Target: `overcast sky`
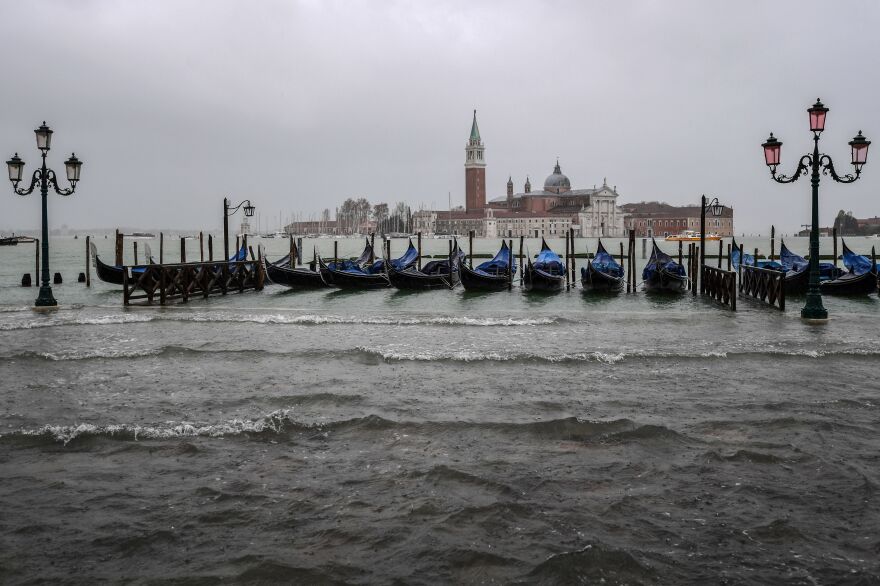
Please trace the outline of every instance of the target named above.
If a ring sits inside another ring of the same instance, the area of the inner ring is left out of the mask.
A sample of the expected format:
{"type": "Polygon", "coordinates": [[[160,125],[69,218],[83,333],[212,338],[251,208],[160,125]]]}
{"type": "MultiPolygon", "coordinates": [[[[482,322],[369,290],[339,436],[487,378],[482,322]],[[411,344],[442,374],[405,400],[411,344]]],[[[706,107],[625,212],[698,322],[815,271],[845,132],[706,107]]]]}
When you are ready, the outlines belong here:
{"type": "MultiPolygon", "coordinates": [[[[850,171],[848,141],[859,131],[880,140],[880,76],[876,75],[880,2],[774,1],[486,2],[299,1],[0,1],[0,46],[4,55],[0,148],[4,160],[17,150],[32,171],[38,160],[32,131],[44,118],[55,131],[49,164],[63,174],[63,162],[72,150],[84,161],[81,184],[73,197],[51,196],[49,213],[52,226],[220,227],[222,198],[251,199],[266,224],[300,211],[305,218],[350,197],[446,208],[449,192],[455,205],[464,203],[464,149],[475,107],[486,151],[489,198],[503,195],[509,174],[520,191],[528,173],[537,188],[551,171],[557,155],[574,188],[588,188],[604,180],[618,187],[621,203],[648,200],[695,204],[704,192],[734,206],[737,232],[767,232],[770,222],[786,232],[809,220],[809,178],[785,186],[771,182],[759,147],[771,129],[783,142],[783,166],[789,171],[811,146],[806,109],[819,96],[830,108],[822,149],[836,158],[838,170],[850,171]]],[[[878,141],[860,182],[844,187],[823,179],[820,207],[824,226],[841,207],[861,216],[880,215],[880,145],[878,141]]],[[[15,196],[7,182],[0,218],[0,230],[39,225],[38,198],[15,196]]]]}

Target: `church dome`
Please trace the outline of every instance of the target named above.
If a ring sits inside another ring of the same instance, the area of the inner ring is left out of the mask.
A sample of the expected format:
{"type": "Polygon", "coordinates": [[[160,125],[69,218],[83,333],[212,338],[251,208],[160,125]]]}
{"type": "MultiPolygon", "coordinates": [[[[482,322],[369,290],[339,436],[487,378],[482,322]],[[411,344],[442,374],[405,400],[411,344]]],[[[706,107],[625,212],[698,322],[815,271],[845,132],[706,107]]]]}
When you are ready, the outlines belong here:
{"type": "Polygon", "coordinates": [[[546,178],[544,185],[544,190],[557,193],[569,191],[572,188],[568,177],[562,174],[560,166],[557,160],[553,173],[546,178]]]}

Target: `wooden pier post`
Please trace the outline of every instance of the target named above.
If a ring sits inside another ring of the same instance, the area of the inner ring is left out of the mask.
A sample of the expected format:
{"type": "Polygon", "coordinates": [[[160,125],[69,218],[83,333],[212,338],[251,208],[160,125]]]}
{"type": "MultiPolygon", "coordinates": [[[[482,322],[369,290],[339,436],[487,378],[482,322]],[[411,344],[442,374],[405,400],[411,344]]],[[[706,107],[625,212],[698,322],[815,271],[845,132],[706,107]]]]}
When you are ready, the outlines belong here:
{"type": "Polygon", "coordinates": [[[575,256],[576,252],[575,247],[575,234],[573,228],[569,228],[571,244],[571,269],[570,267],[572,287],[576,287],[577,278],[576,277],[576,263],[575,256]]]}
{"type": "Polygon", "coordinates": [[[420,230],[417,234],[417,248],[418,254],[417,265],[417,269],[421,271],[422,265],[422,233],[420,230]]]}
{"type": "Polygon", "coordinates": [[[565,237],[565,257],[564,255],[565,263],[565,274],[566,290],[570,289],[570,272],[569,268],[570,262],[570,238],[568,233],[566,230],[565,237]]]}
{"type": "Polygon", "coordinates": [[[208,251],[209,261],[213,262],[213,241],[212,236],[210,233],[208,236],[208,251]]]}
{"type": "Polygon", "coordinates": [[[718,260],[717,267],[720,269],[722,266],[723,250],[724,252],[723,244],[723,240],[719,240],[719,245],[718,260]]]}
{"type": "Polygon", "coordinates": [[[732,248],[732,244],[728,242],[727,247],[727,261],[726,270],[730,271],[731,269],[732,263],[731,254],[732,248]]]}
{"type": "Polygon", "coordinates": [[[90,236],[86,235],[86,272],[85,270],[86,277],[86,286],[90,288],[90,256],[91,252],[90,251],[90,236]]]}
{"type": "MultiPolygon", "coordinates": [[[[632,277],[632,232],[631,230],[628,238],[627,251],[627,262],[625,266],[627,282],[627,293],[631,293],[632,277]]],[[[622,248],[622,242],[621,245],[622,248]]]]}
{"type": "Polygon", "coordinates": [[[296,268],[296,252],[294,239],[292,234],[288,234],[289,242],[289,267],[292,269],[296,268]]]}
{"type": "MultiPolygon", "coordinates": [[[[700,260],[700,248],[698,244],[694,243],[694,252],[693,256],[694,260],[694,264],[697,265],[696,274],[700,275],[702,267],[699,266],[700,260]]],[[[704,279],[700,278],[698,283],[693,283],[692,290],[692,296],[696,296],[698,287],[705,287],[702,280],[704,279]]]]}
{"type": "Polygon", "coordinates": [[[133,249],[134,265],[138,265],[138,251],[137,240],[133,241],[133,249]]]}
{"type": "Polygon", "coordinates": [[[678,264],[681,265],[683,260],[683,243],[680,239],[678,242],[678,264]]]}
{"type": "Polygon", "coordinates": [[[837,234],[837,228],[833,226],[832,230],[833,246],[833,263],[836,268],[838,264],[838,257],[837,234]]]}
{"type": "Polygon", "coordinates": [[[115,266],[123,266],[123,240],[124,236],[117,229],[115,233],[115,266]]]}
{"type": "Polygon", "coordinates": [[[469,233],[469,268],[473,269],[473,248],[474,230],[470,230],[469,233]]]}
{"type": "Polygon", "coordinates": [[[744,245],[740,242],[739,249],[739,255],[740,261],[736,271],[738,271],[737,280],[741,287],[742,284],[742,267],[744,263],[744,245]]]}
{"type": "Polygon", "coordinates": [[[769,259],[772,261],[775,260],[775,226],[771,225],[770,251],[770,255],[769,259]]]}
{"type": "Polygon", "coordinates": [[[160,234],[160,245],[159,264],[164,264],[164,235],[161,231],[160,234]]]}
{"type": "Polygon", "coordinates": [[[642,242],[642,255],[641,255],[643,260],[647,258],[646,252],[647,248],[647,239],[643,237],[642,242]]]}
{"type": "Polygon", "coordinates": [[[334,239],[334,262],[338,262],[338,240],[334,239]]]}
{"type": "Polygon", "coordinates": [[[375,262],[375,252],[374,248],[375,240],[375,232],[371,232],[370,237],[370,253],[369,262],[371,266],[375,262]]]}
{"type": "MultiPolygon", "coordinates": [[[[626,265],[624,262],[624,247],[622,242],[620,242],[620,261],[621,267],[626,267],[626,265]]],[[[589,261],[589,259],[587,259],[587,264],[589,261]]]]}
{"type": "Polygon", "coordinates": [[[297,237],[297,249],[296,247],[297,253],[297,263],[301,265],[302,265],[302,237],[297,237]]]}
{"type": "Polygon", "coordinates": [[[512,289],[513,269],[514,263],[513,259],[512,242],[513,242],[511,237],[508,244],[509,252],[508,275],[508,290],[511,291],[512,289]]]}
{"type": "Polygon", "coordinates": [[[204,236],[203,231],[200,231],[199,234],[200,256],[200,262],[204,262],[204,236]]]}
{"type": "Polygon", "coordinates": [[[186,243],[185,237],[180,237],[180,262],[181,264],[186,263],[186,252],[185,241],[186,243]]]}
{"type": "Polygon", "coordinates": [[[524,240],[524,236],[521,235],[519,245],[519,266],[520,282],[520,286],[522,286],[523,280],[523,254],[524,240]]]}

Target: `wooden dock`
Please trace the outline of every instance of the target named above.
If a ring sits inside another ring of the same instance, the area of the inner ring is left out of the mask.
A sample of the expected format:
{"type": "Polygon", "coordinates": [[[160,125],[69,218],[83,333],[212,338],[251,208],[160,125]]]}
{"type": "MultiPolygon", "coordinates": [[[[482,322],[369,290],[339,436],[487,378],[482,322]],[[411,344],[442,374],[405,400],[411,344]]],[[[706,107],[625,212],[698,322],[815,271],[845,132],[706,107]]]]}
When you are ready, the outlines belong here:
{"type": "Polygon", "coordinates": [[[259,291],[263,289],[265,281],[265,270],[261,257],[255,260],[235,261],[218,261],[165,264],[150,264],[137,267],[137,272],[131,273],[131,267],[124,267],[123,286],[123,299],[126,306],[132,301],[145,300],[152,304],[158,296],[159,304],[164,305],[173,300],[179,300],[185,303],[194,297],[207,298],[212,295],[225,295],[232,292],[242,293],[249,290],[259,291]]]}

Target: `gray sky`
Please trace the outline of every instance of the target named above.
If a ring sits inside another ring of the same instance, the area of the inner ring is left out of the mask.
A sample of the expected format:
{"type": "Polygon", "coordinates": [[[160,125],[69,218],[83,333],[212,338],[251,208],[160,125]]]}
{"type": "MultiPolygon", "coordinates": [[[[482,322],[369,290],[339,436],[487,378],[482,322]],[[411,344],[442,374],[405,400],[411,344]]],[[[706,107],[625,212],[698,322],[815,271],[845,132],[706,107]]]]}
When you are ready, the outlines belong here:
{"type": "MultiPolygon", "coordinates": [[[[297,2],[0,0],[0,45],[4,56],[0,148],[4,160],[18,150],[32,172],[38,158],[32,131],[44,118],[55,131],[49,163],[60,172],[72,149],[85,163],[76,195],[50,198],[52,226],[98,227],[127,226],[212,228],[221,225],[222,197],[251,198],[264,220],[300,211],[307,217],[351,197],[445,208],[449,191],[455,205],[464,199],[464,148],[475,107],[486,149],[489,198],[504,194],[509,173],[520,191],[527,174],[540,186],[558,157],[574,188],[592,187],[606,176],[625,202],[657,199],[674,203],[693,203],[705,192],[735,206],[737,232],[766,232],[771,222],[786,232],[809,220],[809,179],[785,186],[771,182],[759,146],[771,129],[783,142],[783,165],[788,172],[811,146],[806,109],[818,95],[830,108],[822,149],[834,156],[839,171],[850,171],[848,142],[860,129],[880,142],[880,76],[875,74],[880,3],[868,1],[786,1],[472,2],[310,1],[297,2]]],[[[880,215],[880,145],[878,141],[860,182],[843,187],[823,180],[821,213],[824,226],[841,207],[861,216],[880,215]]],[[[15,196],[6,182],[0,230],[39,224],[38,198],[15,196]]]]}

